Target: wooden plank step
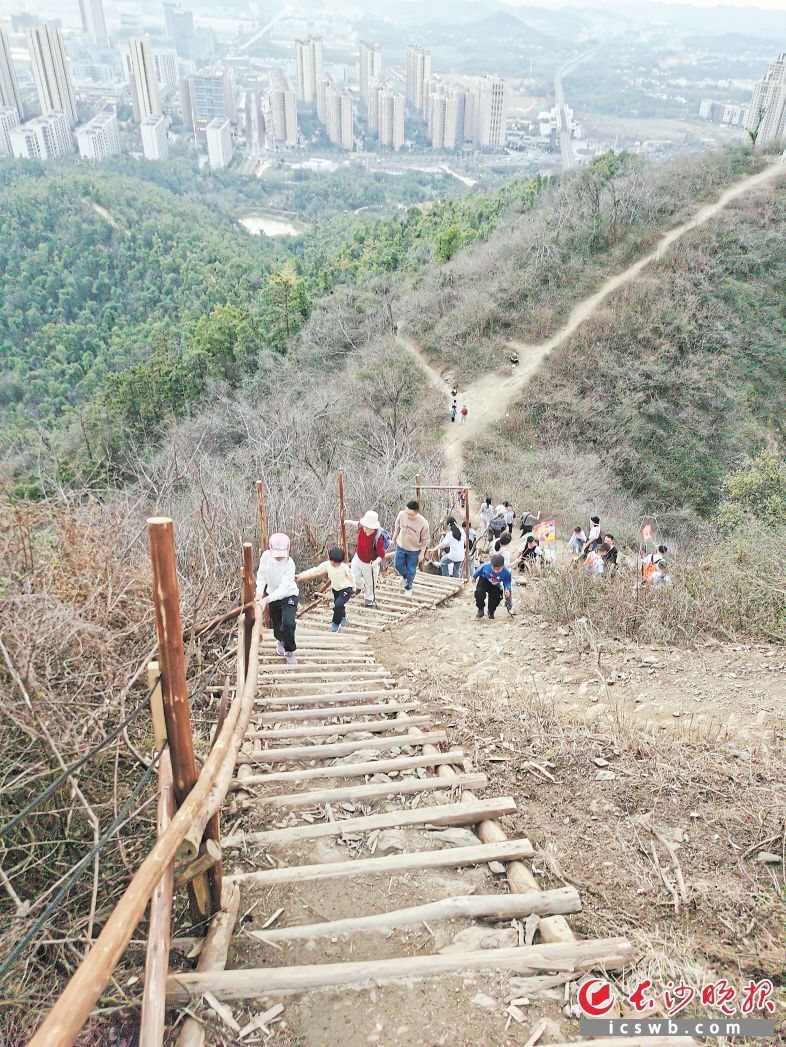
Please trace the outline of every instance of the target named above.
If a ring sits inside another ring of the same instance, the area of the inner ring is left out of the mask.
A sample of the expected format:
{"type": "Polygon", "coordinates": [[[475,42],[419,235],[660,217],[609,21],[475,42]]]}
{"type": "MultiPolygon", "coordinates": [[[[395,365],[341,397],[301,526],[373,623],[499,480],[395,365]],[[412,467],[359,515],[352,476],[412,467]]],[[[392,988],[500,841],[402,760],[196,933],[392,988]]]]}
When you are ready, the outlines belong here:
{"type": "Polygon", "coordinates": [[[435,745],[447,742],[447,735],[443,729],[417,735],[401,735],[359,739],[354,741],[323,744],[313,744],[301,747],[286,747],[263,750],[249,754],[239,753],[236,763],[267,763],[329,759],[351,753],[361,749],[377,749],[381,750],[409,746],[419,748],[427,744],[435,745]]]}
{"type": "Polygon", "coordinates": [[[298,665],[293,667],[279,666],[259,672],[259,680],[266,685],[273,681],[297,682],[310,680],[325,681],[344,681],[348,676],[360,679],[368,677],[380,678],[378,677],[390,678],[391,674],[388,670],[373,664],[369,666],[361,665],[350,665],[342,669],[331,667],[325,670],[315,667],[298,665]]]}
{"type": "Polygon", "coordinates": [[[301,840],[358,834],[389,827],[426,826],[475,825],[482,821],[516,813],[517,807],[513,797],[497,797],[488,799],[399,809],[395,811],[310,824],[301,824],[284,828],[252,832],[242,831],[222,839],[222,849],[227,850],[257,844],[272,846],[276,844],[289,844],[297,840],[301,840]]]}
{"type": "Polygon", "coordinates": [[[381,857],[259,870],[225,876],[225,882],[243,882],[268,885],[273,884],[312,881],[369,874],[398,873],[419,869],[438,869],[483,864],[490,861],[511,861],[534,857],[534,849],[528,839],[514,839],[499,843],[396,854],[381,857]]]}
{"type": "Polygon", "coordinates": [[[191,998],[209,992],[221,1000],[234,1000],[299,993],[311,989],[342,985],[360,985],[370,982],[439,975],[474,970],[504,970],[522,973],[532,971],[586,971],[598,968],[608,970],[621,968],[634,950],[624,937],[568,943],[543,943],[538,945],[431,955],[312,965],[306,965],[170,975],[167,981],[167,1001],[169,1005],[188,1003],[191,998]]]}
{"type": "Polygon", "coordinates": [[[394,713],[405,712],[420,707],[420,703],[416,701],[411,702],[348,705],[322,706],[301,710],[280,710],[273,712],[255,714],[253,718],[256,725],[263,723],[279,723],[284,721],[318,719],[330,719],[340,717],[349,717],[374,713],[394,713]]]}
{"type": "Polygon", "coordinates": [[[525,894],[466,895],[441,899],[437,901],[380,913],[310,924],[271,928],[264,930],[246,930],[249,935],[266,942],[277,942],[333,937],[355,931],[366,933],[386,931],[397,928],[457,919],[471,919],[484,918],[505,921],[534,914],[540,915],[574,913],[581,910],[581,901],[577,890],[571,886],[545,891],[535,891],[525,894]]]}
{"type": "Polygon", "coordinates": [[[454,749],[446,753],[424,754],[373,760],[356,763],[339,763],[323,767],[307,768],[281,772],[273,772],[245,777],[241,782],[233,782],[229,789],[243,789],[251,785],[263,785],[288,782],[298,782],[316,779],[338,779],[360,777],[373,774],[449,764],[462,765],[465,757],[463,749],[454,749]]]}
{"type": "MultiPolygon", "coordinates": [[[[480,772],[458,774],[450,779],[433,775],[425,778],[409,777],[386,783],[347,786],[328,789],[312,790],[247,799],[240,802],[243,808],[262,806],[281,808],[309,807],[331,802],[352,801],[362,803],[390,796],[416,794],[460,787],[469,789],[484,788],[488,783],[486,775],[480,772]]],[[[249,780],[245,779],[238,782],[245,790],[249,780]]]]}
{"type": "Polygon", "coordinates": [[[429,715],[405,716],[401,715],[379,720],[362,720],[354,722],[311,726],[296,725],[289,727],[247,731],[245,738],[294,739],[352,734],[359,732],[377,733],[387,731],[396,731],[403,727],[420,726],[431,723],[433,718],[429,715]]]}
{"type": "Polygon", "coordinates": [[[350,687],[356,689],[367,684],[377,688],[388,682],[392,682],[390,677],[386,675],[379,675],[364,677],[358,677],[351,673],[343,680],[329,680],[322,682],[314,679],[304,680],[297,682],[280,682],[276,680],[268,680],[260,679],[260,685],[267,690],[290,693],[300,690],[309,691],[315,687],[320,688],[324,687],[336,690],[342,687],[350,687]]]}
{"type": "Polygon", "coordinates": [[[255,704],[264,707],[307,705],[321,703],[339,703],[347,701],[363,701],[370,698],[376,698],[389,697],[397,699],[410,696],[411,692],[407,689],[377,689],[379,690],[338,691],[334,693],[324,693],[293,695],[276,695],[255,699],[255,704]]]}

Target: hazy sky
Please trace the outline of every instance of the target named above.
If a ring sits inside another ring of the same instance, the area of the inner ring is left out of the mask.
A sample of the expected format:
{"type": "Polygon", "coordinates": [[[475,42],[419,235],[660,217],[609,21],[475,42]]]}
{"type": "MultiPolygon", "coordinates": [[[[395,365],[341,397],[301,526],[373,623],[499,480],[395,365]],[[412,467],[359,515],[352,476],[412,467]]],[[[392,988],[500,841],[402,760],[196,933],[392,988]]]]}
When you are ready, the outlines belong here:
{"type": "MultiPolygon", "coordinates": [[[[699,7],[725,6],[743,9],[765,9],[786,11],[786,0],[724,0],[662,0],[666,3],[699,7]]],[[[619,3],[619,0],[505,0],[512,6],[539,6],[544,8],[565,6],[588,7],[601,7],[608,3],[619,3]]],[[[628,4],[632,4],[638,7],[653,6],[652,0],[624,0],[628,4]]]]}

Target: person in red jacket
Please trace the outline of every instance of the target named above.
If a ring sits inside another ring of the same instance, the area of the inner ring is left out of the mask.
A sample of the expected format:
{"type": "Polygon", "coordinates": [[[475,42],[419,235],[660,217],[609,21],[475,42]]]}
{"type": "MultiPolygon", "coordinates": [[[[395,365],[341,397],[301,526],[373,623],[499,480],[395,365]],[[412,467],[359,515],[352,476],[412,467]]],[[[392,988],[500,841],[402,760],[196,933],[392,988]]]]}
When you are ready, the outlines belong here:
{"type": "Polygon", "coordinates": [[[370,509],[359,521],[345,521],[350,526],[357,526],[357,538],[356,551],[350,565],[355,580],[356,594],[364,588],[364,601],[367,606],[372,606],[375,602],[375,595],[380,566],[384,562],[385,554],[384,531],[380,524],[378,514],[370,509]]]}

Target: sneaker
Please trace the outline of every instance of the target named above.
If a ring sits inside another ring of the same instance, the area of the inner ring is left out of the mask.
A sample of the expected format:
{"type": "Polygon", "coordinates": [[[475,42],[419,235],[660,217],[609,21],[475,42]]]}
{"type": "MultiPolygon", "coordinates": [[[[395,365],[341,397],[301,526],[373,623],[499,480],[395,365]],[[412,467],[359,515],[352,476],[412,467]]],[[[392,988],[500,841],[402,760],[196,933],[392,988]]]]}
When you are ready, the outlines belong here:
{"type": "Polygon", "coordinates": [[[348,618],[346,615],[343,620],[337,625],[336,630],[336,631],[340,631],[341,628],[348,623],[348,618]]]}
{"type": "Polygon", "coordinates": [[[373,600],[364,600],[364,606],[369,607],[374,607],[375,605],[375,601],[373,600]]]}
{"type": "Polygon", "coordinates": [[[362,590],[359,588],[355,588],[354,591],[354,596],[356,596],[360,594],[362,590]]]}
{"type": "Polygon", "coordinates": [[[331,623],[329,630],[332,633],[336,633],[339,631],[340,627],[340,623],[331,623]]]}
{"type": "Polygon", "coordinates": [[[485,613],[482,609],[478,609],[476,617],[479,620],[484,618],[485,617],[485,613]]]}
{"type": "Polygon", "coordinates": [[[277,641],[276,648],[276,655],[283,657],[287,654],[281,641],[277,641]]]}
{"type": "Polygon", "coordinates": [[[297,666],[298,663],[294,652],[286,652],[285,656],[286,662],[289,666],[297,666]]]}
{"type": "Polygon", "coordinates": [[[495,616],[493,612],[492,614],[491,611],[488,615],[489,620],[494,620],[495,616]]]}
{"type": "Polygon", "coordinates": [[[407,588],[405,587],[404,591],[404,595],[410,599],[413,595],[413,589],[411,588],[407,588]]]}

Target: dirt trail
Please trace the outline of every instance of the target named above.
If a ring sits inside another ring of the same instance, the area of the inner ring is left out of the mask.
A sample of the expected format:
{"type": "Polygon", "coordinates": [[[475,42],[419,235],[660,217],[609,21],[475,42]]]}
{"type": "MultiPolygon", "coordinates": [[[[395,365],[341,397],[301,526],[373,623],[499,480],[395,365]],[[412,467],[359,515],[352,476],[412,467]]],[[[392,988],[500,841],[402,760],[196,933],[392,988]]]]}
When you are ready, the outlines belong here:
{"type": "MultiPolygon", "coordinates": [[[[445,438],[448,483],[462,480],[464,445],[475,438],[488,426],[503,417],[511,403],[524,389],[546,356],[570,337],[612,293],[638,276],[647,265],[659,259],[683,236],[706,223],[732,202],[750,190],[786,174],[786,164],[775,162],[757,174],[744,178],[723,192],[717,200],[700,208],[692,218],[672,229],[662,237],[654,249],[621,272],[605,280],[598,290],[574,306],[563,326],[547,340],[537,343],[525,343],[511,338],[507,343],[518,352],[520,362],[515,374],[491,373],[483,376],[460,392],[459,410],[465,402],[469,410],[467,422],[451,424],[445,438]]],[[[399,333],[397,340],[418,362],[433,385],[449,396],[445,381],[409,336],[399,333]]]]}

